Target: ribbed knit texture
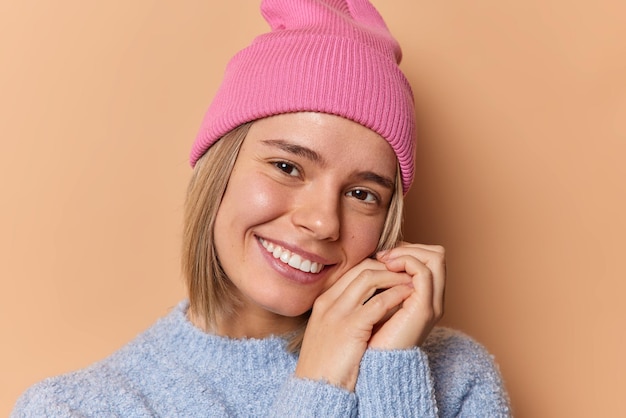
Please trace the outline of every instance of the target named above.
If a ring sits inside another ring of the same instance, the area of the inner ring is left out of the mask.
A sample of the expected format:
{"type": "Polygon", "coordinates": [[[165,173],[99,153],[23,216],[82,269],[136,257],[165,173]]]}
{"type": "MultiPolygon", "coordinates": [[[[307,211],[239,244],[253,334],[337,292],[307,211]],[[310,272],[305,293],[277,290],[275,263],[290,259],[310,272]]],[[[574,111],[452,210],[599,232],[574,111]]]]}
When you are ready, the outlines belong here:
{"type": "Polygon", "coordinates": [[[318,417],[510,417],[507,397],[498,371],[492,359],[482,347],[461,333],[442,328],[435,329],[422,349],[390,351],[367,351],[362,361],[356,391],[352,393],[329,384],[292,377],[298,357],[285,351],[285,341],[280,338],[237,340],[207,334],[194,327],[186,318],[187,302],[182,302],[176,309],[126,346],[108,358],[86,369],[40,382],[24,393],[15,406],[12,417],[318,417]]]}
{"type": "Polygon", "coordinates": [[[375,131],[388,141],[396,154],[400,165],[404,192],[408,191],[414,175],[415,121],[413,97],[410,85],[398,66],[402,56],[400,47],[388,30],[382,18],[373,6],[365,0],[263,0],[260,10],[273,31],[257,37],[251,45],[234,56],[227,66],[223,81],[204,118],[190,156],[192,167],[209,147],[225,134],[241,124],[271,115],[302,111],[312,111],[338,115],[359,123],[375,131]]]}

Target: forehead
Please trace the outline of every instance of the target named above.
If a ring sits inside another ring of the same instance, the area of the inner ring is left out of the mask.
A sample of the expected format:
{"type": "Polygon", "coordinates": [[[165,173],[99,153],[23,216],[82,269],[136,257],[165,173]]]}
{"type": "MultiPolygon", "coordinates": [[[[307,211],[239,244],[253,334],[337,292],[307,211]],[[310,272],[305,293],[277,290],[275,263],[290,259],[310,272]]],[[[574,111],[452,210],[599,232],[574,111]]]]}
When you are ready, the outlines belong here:
{"type": "Polygon", "coordinates": [[[322,158],[318,163],[332,165],[360,166],[364,169],[370,170],[375,169],[391,177],[395,177],[397,160],[395,154],[387,141],[377,133],[357,123],[339,116],[313,112],[299,112],[273,116],[255,121],[250,130],[244,143],[244,147],[263,147],[278,141],[313,151],[322,158]]]}

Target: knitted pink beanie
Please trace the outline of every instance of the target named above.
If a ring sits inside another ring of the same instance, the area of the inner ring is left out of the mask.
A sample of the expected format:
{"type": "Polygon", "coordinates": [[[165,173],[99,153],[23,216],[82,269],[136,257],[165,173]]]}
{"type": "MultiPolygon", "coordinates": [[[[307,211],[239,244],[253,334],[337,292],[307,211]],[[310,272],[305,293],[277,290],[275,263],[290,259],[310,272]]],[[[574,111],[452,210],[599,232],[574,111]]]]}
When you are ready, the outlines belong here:
{"type": "Polygon", "coordinates": [[[407,192],[413,180],[414,168],[415,119],[413,97],[410,85],[398,66],[401,59],[401,50],[378,12],[367,0],[262,0],[261,13],[270,25],[271,32],[258,36],[252,44],[235,55],[228,64],[223,81],[205,116],[191,152],[190,160],[192,167],[212,144],[231,130],[247,122],[277,114],[304,111],[312,111],[333,114],[347,118],[375,131],[388,141],[397,156],[401,170],[403,191],[407,192]]]}

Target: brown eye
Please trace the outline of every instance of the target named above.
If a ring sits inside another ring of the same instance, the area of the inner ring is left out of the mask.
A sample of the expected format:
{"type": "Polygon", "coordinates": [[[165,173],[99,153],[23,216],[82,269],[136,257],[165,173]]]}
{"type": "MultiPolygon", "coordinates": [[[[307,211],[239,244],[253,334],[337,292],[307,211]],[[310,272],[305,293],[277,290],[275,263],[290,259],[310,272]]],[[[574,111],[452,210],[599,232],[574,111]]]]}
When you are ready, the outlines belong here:
{"type": "Polygon", "coordinates": [[[378,200],[376,196],[372,193],[366,190],[359,189],[355,189],[347,193],[348,196],[351,196],[361,201],[370,203],[375,202],[378,200]]]}
{"type": "Polygon", "coordinates": [[[275,167],[287,174],[295,177],[300,175],[299,171],[298,170],[294,165],[284,161],[279,161],[273,163],[275,167]]]}

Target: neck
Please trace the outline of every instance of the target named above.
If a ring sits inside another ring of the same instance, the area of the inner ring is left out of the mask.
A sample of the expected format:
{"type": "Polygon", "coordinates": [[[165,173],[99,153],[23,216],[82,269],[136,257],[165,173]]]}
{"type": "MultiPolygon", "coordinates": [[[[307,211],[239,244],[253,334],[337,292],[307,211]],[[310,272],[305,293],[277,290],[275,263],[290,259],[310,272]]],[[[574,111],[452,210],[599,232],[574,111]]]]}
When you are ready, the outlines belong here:
{"type": "Polygon", "coordinates": [[[221,336],[233,338],[253,338],[260,339],[268,337],[272,335],[286,335],[294,332],[301,328],[306,321],[307,315],[295,317],[288,317],[275,314],[264,310],[253,312],[242,312],[242,310],[237,310],[231,313],[223,313],[216,320],[214,326],[208,324],[206,318],[189,309],[187,315],[192,324],[206,332],[211,332],[221,336]]]}

